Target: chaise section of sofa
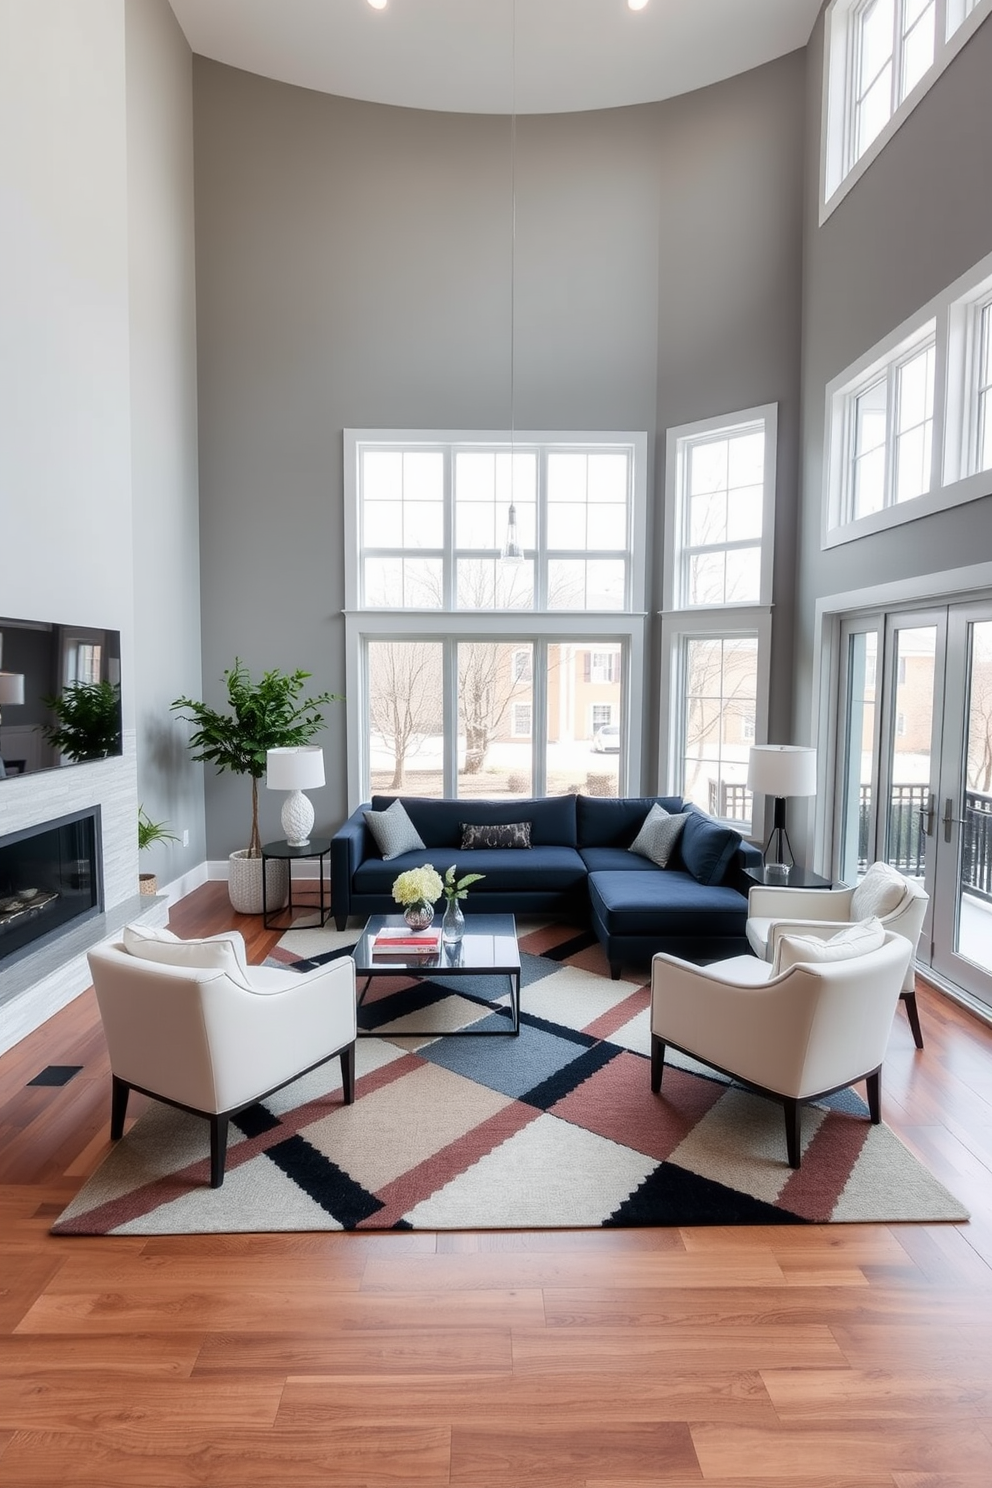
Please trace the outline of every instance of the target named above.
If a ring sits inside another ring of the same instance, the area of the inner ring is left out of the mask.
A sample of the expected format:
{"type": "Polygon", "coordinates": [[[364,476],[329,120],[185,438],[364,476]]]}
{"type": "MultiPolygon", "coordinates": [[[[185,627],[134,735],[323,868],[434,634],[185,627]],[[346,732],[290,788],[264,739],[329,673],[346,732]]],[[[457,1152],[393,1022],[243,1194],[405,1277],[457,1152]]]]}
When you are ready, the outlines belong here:
{"type": "Polygon", "coordinates": [[[678,797],[601,798],[571,795],[523,800],[432,799],[383,795],[356,809],[335,835],[331,847],[331,910],[338,929],[345,929],[349,918],[397,911],[391,887],[400,872],[429,862],[442,873],[453,864],[458,875],[474,871],[486,876],[470,891],[472,912],[544,916],[590,925],[602,944],[614,978],[620,976],[624,961],[644,966],[656,950],[665,950],[694,959],[712,959],[746,950],[747,868],[760,863],[760,853],[732,830],[678,797]],[[399,798],[425,846],[384,860],[364,819],[366,810],[384,811],[399,798]],[[661,868],[630,849],[653,805],[688,818],[668,866],[661,868]],[[462,848],[464,826],[506,826],[526,822],[532,846],[462,848]]]}

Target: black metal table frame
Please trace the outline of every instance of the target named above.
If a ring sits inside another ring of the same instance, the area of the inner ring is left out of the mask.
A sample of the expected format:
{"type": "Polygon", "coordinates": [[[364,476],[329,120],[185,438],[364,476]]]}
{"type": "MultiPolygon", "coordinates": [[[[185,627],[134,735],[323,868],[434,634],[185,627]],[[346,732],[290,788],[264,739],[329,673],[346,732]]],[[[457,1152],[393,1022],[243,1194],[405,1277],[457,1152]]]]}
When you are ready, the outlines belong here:
{"type": "MultiPolygon", "coordinates": [[[[385,976],[406,976],[416,980],[506,975],[509,983],[512,1020],[511,1029],[507,1032],[501,1029],[414,1030],[408,1029],[384,1035],[388,1037],[497,1037],[518,1036],[520,1029],[520,981],[519,947],[516,966],[459,966],[445,963],[446,948],[443,942],[437,954],[428,961],[414,960],[408,963],[370,966],[356,964],[356,974],[366,978],[356,1003],[360,1007],[373,979],[385,976]]],[[[465,917],[477,919],[496,918],[508,920],[513,928],[513,938],[516,943],[515,923],[512,915],[465,917]]],[[[361,938],[367,937],[372,920],[388,920],[386,916],[373,916],[366,922],[361,938]]],[[[358,1029],[358,1037],[380,1037],[376,1031],[358,1029]]],[[[494,1008],[498,1005],[481,999],[487,1006],[494,1008]]]]}
{"type": "Polygon", "coordinates": [[[323,928],[330,913],[330,905],[325,899],[324,859],[329,855],[331,846],[330,839],[315,838],[304,846],[294,848],[284,841],[265,844],[262,848],[262,907],[264,928],[291,929],[323,928]],[[292,921],[293,901],[292,893],[293,889],[292,862],[314,858],[318,859],[319,902],[318,919],[317,924],[294,925],[292,921]],[[269,912],[267,901],[267,864],[269,860],[287,861],[288,887],[288,900],[285,906],[269,912]],[[290,915],[290,922],[287,926],[273,924],[273,917],[284,914],[290,915]]]}

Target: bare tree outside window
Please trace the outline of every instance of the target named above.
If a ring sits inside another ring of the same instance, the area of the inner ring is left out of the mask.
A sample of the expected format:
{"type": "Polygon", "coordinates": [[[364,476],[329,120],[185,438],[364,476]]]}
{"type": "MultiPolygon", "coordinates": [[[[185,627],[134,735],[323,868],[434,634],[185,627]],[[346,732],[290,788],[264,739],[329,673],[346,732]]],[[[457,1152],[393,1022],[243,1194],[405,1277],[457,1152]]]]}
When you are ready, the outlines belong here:
{"type": "MultiPolygon", "coordinates": [[[[441,763],[439,752],[443,729],[442,686],[442,647],[439,642],[386,640],[369,642],[369,718],[373,747],[392,757],[392,775],[387,789],[400,791],[406,786],[408,769],[414,764],[440,777],[441,763]]],[[[423,794],[440,793],[424,787],[423,794]]]]}

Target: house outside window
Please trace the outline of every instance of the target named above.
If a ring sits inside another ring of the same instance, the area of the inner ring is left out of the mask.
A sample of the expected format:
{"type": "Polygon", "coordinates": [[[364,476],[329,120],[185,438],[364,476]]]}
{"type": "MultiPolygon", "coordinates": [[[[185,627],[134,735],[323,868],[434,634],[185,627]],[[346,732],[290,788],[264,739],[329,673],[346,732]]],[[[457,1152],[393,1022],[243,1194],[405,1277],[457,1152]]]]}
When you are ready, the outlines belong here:
{"type": "Polygon", "coordinates": [[[346,540],[355,560],[347,565],[346,606],[349,792],[354,803],[387,788],[434,796],[555,794],[586,789],[593,769],[598,791],[616,792],[639,779],[644,645],[646,436],[642,434],[492,434],[422,431],[345,431],[346,540]],[[625,751],[603,763],[593,749],[590,702],[603,703],[625,724],[625,751]],[[502,554],[512,503],[522,558],[508,559],[502,554]]]}

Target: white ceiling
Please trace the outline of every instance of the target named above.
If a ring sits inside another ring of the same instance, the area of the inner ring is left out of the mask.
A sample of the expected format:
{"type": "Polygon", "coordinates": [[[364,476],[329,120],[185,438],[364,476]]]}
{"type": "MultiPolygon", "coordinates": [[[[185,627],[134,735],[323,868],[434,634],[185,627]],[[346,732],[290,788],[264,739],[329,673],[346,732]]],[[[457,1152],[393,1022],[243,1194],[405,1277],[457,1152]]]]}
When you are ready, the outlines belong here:
{"type": "Polygon", "coordinates": [[[386,10],[374,11],[365,0],[170,0],[193,52],[242,69],[319,91],[373,102],[444,111],[491,113],[559,113],[643,103],[674,96],[745,71],[806,45],[822,0],[648,0],[646,9],[633,14],[623,0],[388,0],[386,10]]]}

